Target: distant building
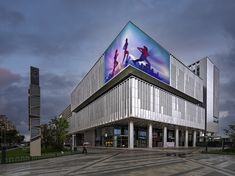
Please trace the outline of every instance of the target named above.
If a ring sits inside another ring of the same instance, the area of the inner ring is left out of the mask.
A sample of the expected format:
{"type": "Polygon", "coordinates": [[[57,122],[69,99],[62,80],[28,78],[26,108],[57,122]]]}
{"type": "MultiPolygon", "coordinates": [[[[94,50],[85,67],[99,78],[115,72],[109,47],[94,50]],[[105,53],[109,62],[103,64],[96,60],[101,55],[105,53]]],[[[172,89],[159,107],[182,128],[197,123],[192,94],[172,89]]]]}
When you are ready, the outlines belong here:
{"type": "Polygon", "coordinates": [[[66,107],[61,114],[60,113],[58,117],[60,118],[64,118],[67,119],[71,117],[72,115],[71,109],[71,105],[70,105],[66,107]]]}
{"type": "Polygon", "coordinates": [[[16,130],[16,128],[14,124],[13,125],[12,121],[8,120],[9,119],[5,116],[7,115],[0,115],[0,129],[3,130],[9,131],[14,130],[16,130]]]}
{"type": "Polygon", "coordinates": [[[206,118],[206,131],[207,131],[209,135],[217,135],[219,130],[218,126],[219,120],[219,73],[220,75],[219,70],[213,62],[207,57],[206,57],[190,65],[189,66],[190,69],[197,75],[203,79],[203,90],[204,96],[203,105],[205,108],[206,114],[205,112],[206,118]]]}

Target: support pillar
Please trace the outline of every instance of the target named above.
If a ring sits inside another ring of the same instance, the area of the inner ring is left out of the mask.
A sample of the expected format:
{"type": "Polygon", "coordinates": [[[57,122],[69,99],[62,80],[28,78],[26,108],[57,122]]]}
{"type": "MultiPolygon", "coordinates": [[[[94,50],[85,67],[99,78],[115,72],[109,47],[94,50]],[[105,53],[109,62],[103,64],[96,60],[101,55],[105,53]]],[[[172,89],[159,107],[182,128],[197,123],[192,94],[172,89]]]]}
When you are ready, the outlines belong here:
{"type": "Polygon", "coordinates": [[[148,126],[148,147],[151,148],[152,148],[152,126],[151,122],[148,126]]]}
{"type": "Polygon", "coordinates": [[[203,142],[204,135],[202,131],[200,131],[199,137],[200,135],[199,140],[201,142],[203,142]]]}
{"type": "Polygon", "coordinates": [[[130,120],[128,126],[128,147],[129,149],[133,149],[134,147],[134,124],[132,120],[130,120]]]}
{"type": "Polygon", "coordinates": [[[163,147],[166,148],[167,146],[167,128],[168,127],[164,126],[163,131],[163,147]]]}
{"type": "Polygon", "coordinates": [[[196,147],[196,130],[194,130],[193,133],[193,147],[196,147]]]}
{"type": "Polygon", "coordinates": [[[186,128],[185,133],[185,148],[188,148],[188,130],[186,128]]]}
{"type": "Polygon", "coordinates": [[[72,151],[74,151],[75,146],[75,142],[76,138],[75,140],[76,136],[76,135],[73,134],[72,137],[72,151]]]}
{"type": "Polygon", "coordinates": [[[74,146],[76,149],[77,145],[77,135],[75,133],[74,138],[74,146]]]}
{"type": "Polygon", "coordinates": [[[175,129],[175,147],[178,148],[179,146],[179,130],[177,126],[175,129]]]}

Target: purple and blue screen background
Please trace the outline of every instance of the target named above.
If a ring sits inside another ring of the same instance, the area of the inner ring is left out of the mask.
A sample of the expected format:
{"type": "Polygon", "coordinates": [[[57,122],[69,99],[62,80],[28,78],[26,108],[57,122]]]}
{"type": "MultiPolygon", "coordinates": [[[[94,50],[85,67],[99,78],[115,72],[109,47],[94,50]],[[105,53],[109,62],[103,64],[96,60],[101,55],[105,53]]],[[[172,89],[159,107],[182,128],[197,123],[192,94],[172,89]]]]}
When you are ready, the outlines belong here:
{"type": "Polygon", "coordinates": [[[163,82],[170,85],[170,54],[156,42],[148,36],[142,31],[133,24],[129,22],[105,52],[104,55],[104,59],[105,69],[104,74],[105,78],[104,82],[107,82],[114,77],[127,66],[130,65],[142,71],[163,82]],[[144,48],[145,45],[148,50],[148,54],[147,59],[150,64],[145,60],[137,62],[133,61],[139,59],[142,53],[136,47],[144,48]],[[129,57],[126,56],[123,61],[124,55],[124,46],[127,38],[128,40],[128,45],[127,49],[129,53],[129,57]],[[116,49],[118,54],[116,58],[116,66],[114,70],[114,58],[116,49]]]}

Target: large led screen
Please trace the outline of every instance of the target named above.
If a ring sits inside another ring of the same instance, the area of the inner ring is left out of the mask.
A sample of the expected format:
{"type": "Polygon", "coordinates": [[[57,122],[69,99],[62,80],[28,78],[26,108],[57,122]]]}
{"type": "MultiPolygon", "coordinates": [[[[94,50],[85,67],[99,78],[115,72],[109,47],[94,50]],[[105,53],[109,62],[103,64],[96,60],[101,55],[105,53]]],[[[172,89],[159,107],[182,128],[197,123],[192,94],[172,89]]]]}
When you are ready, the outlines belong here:
{"type": "Polygon", "coordinates": [[[142,71],[163,82],[169,85],[170,81],[170,54],[162,47],[133,24],[129,22],[109,47],[104,54],[105,73],[105,83],[111,79],[121,71],[127,66],[130,65],[142,71]]]}

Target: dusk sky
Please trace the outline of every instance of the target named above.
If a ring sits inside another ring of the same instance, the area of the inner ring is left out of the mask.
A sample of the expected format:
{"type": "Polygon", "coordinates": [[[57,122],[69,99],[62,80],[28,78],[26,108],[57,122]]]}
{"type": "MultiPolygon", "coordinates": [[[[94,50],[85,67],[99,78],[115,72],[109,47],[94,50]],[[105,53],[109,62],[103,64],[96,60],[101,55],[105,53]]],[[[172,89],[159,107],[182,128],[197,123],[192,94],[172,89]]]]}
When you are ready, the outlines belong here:
{"type": "Polygon", "coordinates": [[[220,127],[221,131],[229,124],[235,124],[235,82],[234,78],[235,70],[235,0],[229,0],[224,1],[218,0],[181,0],[177,1],[169,0],[158,1],[154,0],[88,0],[58,0],[32,1],[23,0],[19,1],[3,0],[0,3],[0,114],[4,114],[16,124],[18,130],[23,134],[29,134],[28,129],[27,91],[29,86],[29,71],[31,65],[40,68],[41,102],[41,123],[46,123],[50,119],[60,113],[64,108],[70,104],[70,93],[106,49],[129,20],[135,24],[180,60],[187,65],[208,55],[220,70],[220,127]]]}

